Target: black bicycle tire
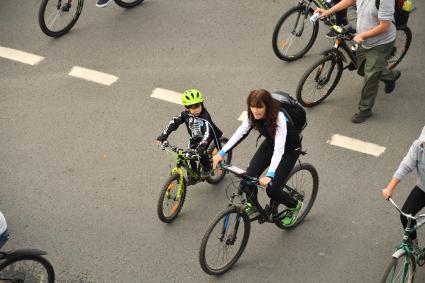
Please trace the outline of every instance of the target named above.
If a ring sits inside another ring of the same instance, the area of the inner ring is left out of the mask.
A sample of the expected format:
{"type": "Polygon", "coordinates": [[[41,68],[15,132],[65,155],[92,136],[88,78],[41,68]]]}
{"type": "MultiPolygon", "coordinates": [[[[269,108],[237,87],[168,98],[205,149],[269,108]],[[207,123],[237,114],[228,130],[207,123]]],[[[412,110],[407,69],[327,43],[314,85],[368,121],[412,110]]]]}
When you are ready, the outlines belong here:
{"type": "Polygon", "coordinates": [[[244,212],[240,212],[240,208],[234,206],[230,206],[218,214],[210,224],[207,229],[202,239],[200,248],[199,253],[199,260],[201,267],[203,271],[210,275],[220,275],[230,270],[233,266],[238,260],[242,254],[247,245],[249,239],[250,233],[251,223],[248,215],[244,212]],[[245,226],[244,229],[244,233],[240,248],[236,254],[233,258],[228,264],[223,267],[219,269],[213,269],[210,267],[208,265],[205,258],[206,247],[211,234],[215,227],[220,221],[224,217],[229,213],[240,213],[245,226]]]}
{"type": "Polygon", "coordinates": [[[51,283],[55,282],[55,274],[54,269],[51,263],[45,258],[39,255],[21,255],[6,260],[0,264],[0,272],[9,265],[16,262],[23,260],[30,260],[35,261],[41,264],[45,269],[46,270],[49,277],[47,282],[51,283]]]}
{"type": "Polygon", "coordinates": [[[136,6],[137,6],[143,2],[145,0],[136,0],[130,3],[125,2],[121,0],[114,0],[117,5],[123,8],[132,8],[136,6]]]}
{"type": "Polygon", "coordinates": [[[307,107],[313,107],[319,104],[329,96],[332,92],[339,82],[341,78],[343,70],[343,65],[341,60],[334,57],[337,55],[329,54],[321,58],[309,67],[303,75],[300,80],[297,86],[296,92],[296,96],[297,100],[302,106],[307,107]],[[302,93],[303,88],[305,83],[307,79],[313,71],[322,64],[328,61],[332,61],[336,59],[337,74],[333,83],[329,89],[327,94],[323,96],[317,101],[308,103],[303,100],[302,93]]]}
{"type": "Polygon", "coordinates": [[[41,4],[39,9],[38,16],[39,25],[44,34],[51,37],[58,37],[63,35],[67,33],[76,23],[81,14],[83,6],[84,0],[78,0],[77,8],[76,13],[72,20],[66,27],[61,30],[54,32],[56,31],[51,31],[47,26],[45,22],[44,16],[46,7],[49,1],[53,1],[51,0],[42,0],[41,4]]]}
{"type": "MultiPolygon", "coordinates": [[[[286,226],[281,224],[280,220],[275,221],[275,225],[278,227],[285,230],[289,230],[293,229],[297,226],[302,223],[302,222],[308,214],[313,206],[314,203],[317,196],[319,185],[319,178],[318,173],[314,166],[308,163],[302,163],[296,165],[291,172],[288,178],[288,182],[292,176],[296,173],[302,170],[307,170],[311,174],[313,182],[312,194],[302,213],[298,217],[294,224],[290,226],[286,226]]],[[[273,206],[273,215],[277,215],[278,204],[273,206]]]]}
{"type": "MultiPolygon", "coordinates": [[[[412,39],[412,33],[409,27],[407,26],[399,26],[398,25],[397,30],[403,30],[406,35],[406,41],[404,45],[404,49],[401,55],[398,60],[393,63],[388,65],[388,69],[392,70],[393,69],[402,61],[406,54],[409,49],[412,39]]],[[[396,36],[396,40],[397,42],[397,38],[396,36]]]]}
{"type": "MultiPolygon", "coordinates": [[[[286,19],[293,13],[303,9],[303,7],[299,5],[300,6],[295,6],[290,9],[281,16],[276,25],[273,32],[272,40],[272,44],[273,50],[276,56],[281,60],[289,62],[294,61],[302,57],[310,50],[314,43],[318,35],[319,25],[318,21],[313,23],[313,32],[311,37],[306,47],[296,54],[291,56],[287,56],[281,53],[279,49],[278,42],[277,43],[279,32],[286,19]]],[[[309,14],[313,14],[313,9],[310,8],[309,14]]],[[[310,21],[307,22],[311,23],[310,21]]]]}
{"type": "MultiPolygon", "coordinates": [[[[227,172],[226,171],[222,171],[222,175],[219,178],[215,179],[210,178],[210,176],[209,175],[206,179],[207,183],[215,185],[216,184],[220,183],[224,178],[227,172]]],[[[224,162],[228,165],[231,164],[232,156],[232,152],[231,150],[226,153],[226,162],[224,162]]],[[[220,141],[222,144],[222,146],[228,142],[228,138],[224,137],[222,137],[221,136],[220,141]]],[[[214,143],[211,143],[210,147],[213,147],[208,151],[212,150],[211,151],[215,148],[214,143]]]]}
{"type": "Polygon", "coordinates": [[[163,210],[163,203],[166,191],[167,191],[168,187],[169,184],[175,180],[180,178],[180,174],[176,173],[175,173],[168,178],[161,189],[157,205],[157,212],[158,216],[161,221],[166,223],[170,223],[176,219],[182,208],[186,197],[187,186],[186,185],[185,179],[183,177],[183,188],[181,197],[177,208],[175,213],[168,217],[164,215],[163,210]]]}
{"type": "MultiPolygon", "coordinates": [[[[405,253],[400,256],[401,257],[396,258],[392,257],[391,258],[386,265],[384,274],[381,280],[381,283],[386,283],[392,269],[392,268],[396,262],[402,258],[406,257],[406,255],[405,253]]],[[[415,260],[413,255],[410,255],[411,259],[410,259],[413,264],[409,264],[408,269],[410,269],[410,278],[406,278],[409,280],[405,283],[413,282],[414,275],[415,271],[415,260]]]]}

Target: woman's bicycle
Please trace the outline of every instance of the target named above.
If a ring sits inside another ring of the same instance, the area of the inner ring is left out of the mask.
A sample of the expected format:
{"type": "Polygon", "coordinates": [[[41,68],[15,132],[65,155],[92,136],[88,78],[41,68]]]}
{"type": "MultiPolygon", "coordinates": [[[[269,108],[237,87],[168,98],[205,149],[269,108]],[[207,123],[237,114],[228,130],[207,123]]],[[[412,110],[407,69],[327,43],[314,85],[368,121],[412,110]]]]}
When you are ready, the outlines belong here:
{"type": "Polygon", "coordinates": [[[229,202],[229,206],[215,217],[207,229],[202,240],[199,253],[199,259],[201,267],[207,274],[214,275],[220,275],[231,269],[243,253],[249,239],[251,222],[257,220],[261,224],[265,222],[270,223],[274,223],[279,228],[288,230],[296,227],[303,221],[313,206],[318,190],[319,180],[317,171],[312,165],[299,162],[290,173],[288,180],[283,189],[290,194],[293,198],[303,202],[303,208],[299,213],[296,222],[290,226],[283,225],[281,220],[284,218],[288,210],[285,206],[272,200],[263,208],[255,198],[250,198],[253,188],[260,188],[258,179],[247,175],[245,171],[235,166],[228,164],[221,164],[219,167],[226,172],[229,172],[240,178],[240,183],[235,192],[229,194],[229,189],[234,183],[230,184],[227,190],[229,202]],[[245,210],[247,202],[247,198],[254,204],[260,215],[249,217],[245,210]]]}
{"type": "MultiPolygon", "coordinates": [[[[344,27],[334,26],[329,19],[325,18],[322,20],[339,34],[335,37],[335,43],[333,47],[322,52],[322,57],[306,70],[299,82],[296,91],[296,96],[299,103],[305,107],[312,107],[318,105],[330,95],[340,81],[343,71],[347,69],[351,71],[358,69],[355,53],[355,44],[346,44],[351,41],[355,35],[350,25],[344,27]]],[[[392,69],[399,64],[404,57],[408,50],[412,37],[409,27],[405,26],[399,28],[398,38],[388,61],[388,68],[392,69]]]]}
{"type": "MultiPolygon", "coordinates": [[[[193,185],[199,182],[205,181],[211,184],[218,184],[224,177],[226,172],[218,168],[212,170],[209,176],[205,178],[202,178],[200,172],[200,156],[194,149],[187,149],[185,150],[171,145],[166,141],[161,145],[161,149],[166,151],[168,155],[173,157],[173,163],[175,163],[175,167],[171,169],[170,177],[167,179],[161,190],[157,206],[157,211],[159,219],[164,222],[169,223],[176,219],[183,206],[186,196],[188,186],[193,185]]],[[[214,156],[222,146],[228,142],[228,138],[222,137],[220,140],[221,145],[216,146],[213,141],[208,148],[207,152],[210,157],[214,156]]],[[[232,157],[232,153],[230,150],[225,158],[225,163],[230,164],[232,157]]]]}
{"type": "MultiPolygon", "coordinates": [[[[330,2],[323,0],[299,0],[298,5],[291,8],[282,15],[274,28],[272,40],[273,51],[278,58],[285,61],[294,61],[304,56],[312,47],[317,37],[319,28],[319,21],[310,21],[310,18],[313,14],[315,9],[318,8],[328,9],[331,7],[330,2]]],[[[347,9],[347,21],[354,27],[357,18],[356,7],[352,6],[347,9]]],[[[336,22],[335,14],[329,17],[332,23],[336,22]]]]}
{"type": "Polygon", "coordinates": [[[389,282],[394,283],[413,283],[417,265],[422,266],[425,264],[425,252],[423,248],[415,247],[409,236],[418,229],[425,223],[425,213],[416,217],[403,213],[391,198],[388,199],[400,214],[407,218],[408,222],[404,232],[402,243],[397,247],[385,269],[384,275],[381,281],[383,283],[389,282]],[[412,225],[412,220],[418,220],[423,219],[418,221],[416,225],[412,225]]]}
{"type": "Polygon", "coordinates": [[[23,283],[28,282],[47,283],[51,283],[55,282],[55,276],[54,269],[50,262],[44,257],[47,253],[43,251],[34,249],[21,249],[7,252],[0,251],[0,282],[23,283]]]}
{"type": "MultiPolygon", "coordinates": [[[[38,17],[40,28],[47,35],[53,37],[58,37],[63,35],[69,31],[76,23],[82,11],[84,0],[42,0],[39,10],[38,17]]],[[[145,0],[114,0],[116,4],[123,8],[131,8],[140,4],[145,0]]]]}

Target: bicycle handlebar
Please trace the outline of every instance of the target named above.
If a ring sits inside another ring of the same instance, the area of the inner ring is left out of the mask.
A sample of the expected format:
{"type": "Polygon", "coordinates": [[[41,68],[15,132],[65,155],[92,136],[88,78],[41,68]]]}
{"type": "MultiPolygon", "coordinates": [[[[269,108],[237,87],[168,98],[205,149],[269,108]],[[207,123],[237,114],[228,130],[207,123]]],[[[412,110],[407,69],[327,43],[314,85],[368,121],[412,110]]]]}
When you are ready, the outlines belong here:
{"type": "Polygon", "coordinates": [[[172,151],[176,153],[177,153],[180,151],[186,155],[186,157],[196,157],[200,158],[200,156],[198,152],[195,151],[197,150],[192,149],[188,149],[184,150],[179,148],[176,146],[171,145],[168,141],[164,141],[161,145],[160,144],[161,150],[165,150],[168,148],[172,151]]]}
{"type": "Polygon", "coordinates": [[[218,166],[222,169],[231,173],[238,177],[243,179],[257,184],[259,183],[259,179],[255,177],[249,176],[246,171],[236,166],[232,165],[228,165],[221,162],[220,162],[218,166]]]}
{"type": "Polygon", "coordinates": [[[407,214],[401,211],[401,210],[397,205],[392,199],[391,197],[388,199],[391,203],[396,209],[399,213],[407,218],[409,218],[413,220],[417,220],[421,218],[425,218],[425,214],[422,214],[416,217],[413,216],[409,214],[407,214]]]}

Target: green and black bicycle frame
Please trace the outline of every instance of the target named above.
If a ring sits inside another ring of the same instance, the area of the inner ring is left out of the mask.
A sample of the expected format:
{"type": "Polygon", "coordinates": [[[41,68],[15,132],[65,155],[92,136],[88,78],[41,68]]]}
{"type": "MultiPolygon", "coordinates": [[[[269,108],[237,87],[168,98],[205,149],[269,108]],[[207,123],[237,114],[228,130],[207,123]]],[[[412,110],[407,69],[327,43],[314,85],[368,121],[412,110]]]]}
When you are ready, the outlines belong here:
{"type": "Polygon", "coordinates": [[[187,176],[191,178],[192,181],[197,181],[200,179],[199,170],[193,170],[190,163],[191,161],[196,162],[196,167],[199,168],[199,160],[197,156],[187,156],[186,152],[185,151],[180,149],[176,152],[177,156],[176,165],[171,171],[171,175],[175,174],[179,174],[181,183],[182,184],[183,179],[185,175],[183,169],[187,172],[187,176]]]}

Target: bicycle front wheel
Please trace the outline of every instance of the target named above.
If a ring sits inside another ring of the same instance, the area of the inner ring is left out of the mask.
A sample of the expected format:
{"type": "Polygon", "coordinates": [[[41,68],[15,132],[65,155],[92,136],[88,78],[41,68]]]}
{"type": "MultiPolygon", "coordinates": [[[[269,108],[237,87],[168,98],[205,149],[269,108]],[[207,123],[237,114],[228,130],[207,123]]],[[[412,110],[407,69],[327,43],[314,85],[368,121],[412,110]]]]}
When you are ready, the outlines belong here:
{"type": "Polygon", "coordinates": [[[312,107],[319,104],[330,95],[338,83],[342,75],[343,69],[342,61],[335,55],[330,54],[330,55],[325,56],[312,65],[303,75],[296,89],[296,96],[299,103],[305,107],[312,107]]]}
{"type": "Polygon", "coordinates": [[[397,31],[395,43],[387,65],[389,69],[393,69],[399,64],[406,54],[410,46],[412,39],[412,33],[409,27],[407,26],[399,26],[401,27],[397,27],[397,31]]]}
{"type": "Polygon", "coordinates": [[[380,283],[409,283],[413,282],[415,265],[415,259],[411,254],[408,258],[405,253],[398,258],[392,257],[386,266],[384,275],[380,283]]]}
{"type": "Polygon", "coordinates": [[[286,61],[293,61],[298,59],[305,55],[310,49],[314,43],[317,37],[319,25],[318,21],[313,23],[309,19],[313,13],[313,9],[311,9],[306,13],[304,6],[295,6],[282,15],[275,27],[272,39],[272,44],[275,55],[280,59],[286,61]]]}
{"type": "Polygon", "coordinates": [[[24,256],[19,256],[12,259],[8,259],[0,265],[0,282],[22,282],[53,283],[55,280],[55,275],[54,270],[52,266],[48,260],[40,256],[34,255],[22,255],[24,256]]]}
{"type": "MultiPolygon", "coordinates": [[[[211,184],[217,184],[222,181],[226,174],[227,173],[218,167],[216,169],[212,170],[211,174],[206,179],[207,182],[211,184]]],[[[218,150],[213,141],[208,149],[208,155],[212,157],[218,153],[218,150]]],[[[223,162],[228,165],[231,164],[232,156],[232,151],[229,151],[224,158],[225,158],[223,162]]],[[[228,139],[224,137],[220,137],[221,146],[223,147],[228,141],[228,139]]]]}
{"type": "Polygon", "coordinates": [[[166,223],[170,223],[177,217],[183,206],[185,200],[186,194],[186,184],[184,178],[181,178],[180,174],[176,173],[169,177],[165,183],[160,193],[160,194],[157,206],[157,210],[158,216],[160,220],[166,223]]]}
{"type": "Polygon", "coordinates": [[[247,244],[250,233],[250,221],[248,215],[244,212],[240,212],[239,208],[232,206],[230,206],[216,217],[207,229],[201,243],[199,258],[201,267],[207,274],[214,275],[219,275],[224,273],[230,269],[236,262],[242,254],[247,244]]]}
{"type": "MultiPolygon", "coordinates": [[[[279,228],[288,230],[294,228],[302,222],[310,211],[315,201],[317,195],[319,183],[319,179],[318,174],[315,168],[310,164],[306,163],[302,163],[295,166],[288,178],[286,185],[288,186],[283,189],[295,199],[300,201],[303,203],[303,207],[299,212],[296,222],[290,226],[284,225],[281,223],[281,219],[277,219],[275,223],[279,228]]],[[[275,202],[273,208],[273,215],[277,215],[287,208],[283,205],[275,202]]]]}
{"type": "Polygon", "coordinates": [[[131,8],[136,6],[142,3],[145,0],[114,0],[117,5],[123,8],[131,8]]]}
{"type": "Polygon", "coordinates": [[[84,0],[43,0],[40,6],[38,15],[39,25],[42,31],[47,35],[53,37],[58,37],[66,33],[74,26],[78,19],[81,13],[83,6],[84,0]]]}

